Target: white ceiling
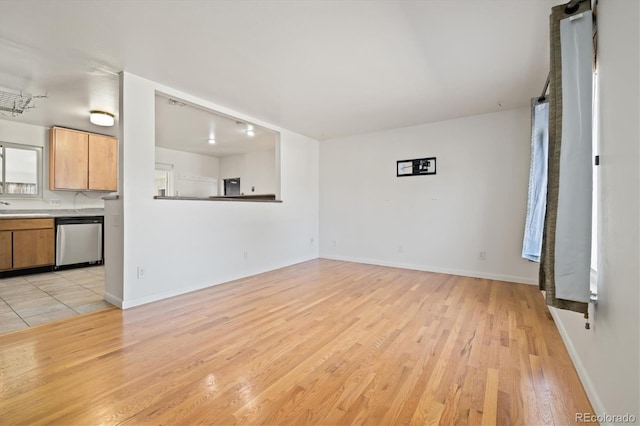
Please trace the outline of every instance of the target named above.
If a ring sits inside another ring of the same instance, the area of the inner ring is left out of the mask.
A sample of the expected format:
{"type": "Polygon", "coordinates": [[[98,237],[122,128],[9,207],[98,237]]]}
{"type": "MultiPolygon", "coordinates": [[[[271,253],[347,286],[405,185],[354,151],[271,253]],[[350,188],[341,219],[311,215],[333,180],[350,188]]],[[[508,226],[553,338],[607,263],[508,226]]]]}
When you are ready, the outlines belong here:
{"type": "Polygon", "coordinates": [[[276,141],[279,136],[276,132],[245,121],[238,120],[188,103],[182,100],[161,95],[156,95],[155,109],[156,125],[156,146],[205,155],[219,157],[250,152],[263,151],[275,151],[276,141]],[[247,133],[249,125],[253,131],[253,136],[247,133]],[[214,140],[214,144],[209,143],[210,138],[214,140]]]}
{"type": "Polygon", "coordinates": [[[317,139],[362,133],[526,106],[532,96],[539,95],[548,73],[548,15],[556,0],[307,1],[228,1],[152,0],[138,1],[0,0],[0,86],[37,93],[47,92],[50,98],[37,101],[38,107],[14,120],[47,126],[54,124],[105,133],[105,129],[88,124],[88,110],[95,109],[117,112],[118,98],[117,72],[124,70],[317,139]]]}

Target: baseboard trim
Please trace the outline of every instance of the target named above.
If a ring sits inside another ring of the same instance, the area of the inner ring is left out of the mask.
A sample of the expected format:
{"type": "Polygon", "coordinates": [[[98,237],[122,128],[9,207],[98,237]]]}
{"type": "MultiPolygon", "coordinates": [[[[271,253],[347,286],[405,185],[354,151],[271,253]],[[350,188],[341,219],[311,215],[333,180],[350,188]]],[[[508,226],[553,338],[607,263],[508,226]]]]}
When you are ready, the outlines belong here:
{"type": "Polygon", "coordinates": [[[169,298],[196,291],[237,280],[272,271],[282,268],[305,262],[311,260],[317,259],[318,255],[312,255],[293,260],[276,265],[272,265],[266,268],[262,268],[235,276],[225,277],[217,281],[210,281],[176,289],[151,295],[133,299],[121,301],[121,309],[126,309],[169,298]]]}
{"type": "Polygon", "coordinates": [[[533,285],[538,285],[538,280],[525,277],[508,275],[487,273],[483,272],[430,266],[399,262],[392,262],[375,259],[362,258],[325,254],[320,254],[320,258],[333,260],[337,260],[391,267],[447,274],[494,280],[533,285]]]}
{"type": "Polygon", "coordinates": [[[123,309],[123,300],[120,298],[106,292],[104,294],[104,300],[117,307],[121,309],[123,309]]]}
{"type": "Polygon", "coordinates": [[[557,313],[557,309],[549,306],[549,310],[554,320],[554,321],[576,370],[594,410],[596,415],[605,417],[606,412],[604,406],[591,380],[587,370],[584,366],[573,343],[568,334],[563,322],[557,313]]]}
{"type": "Polygon", "coordinates": [[[168,291],[134,299],[123,301],[121,308],[126,309],[162,300],[184,294],[210,287],[224,283],[223,281],[213,283],[209,282],[168,291]]]}

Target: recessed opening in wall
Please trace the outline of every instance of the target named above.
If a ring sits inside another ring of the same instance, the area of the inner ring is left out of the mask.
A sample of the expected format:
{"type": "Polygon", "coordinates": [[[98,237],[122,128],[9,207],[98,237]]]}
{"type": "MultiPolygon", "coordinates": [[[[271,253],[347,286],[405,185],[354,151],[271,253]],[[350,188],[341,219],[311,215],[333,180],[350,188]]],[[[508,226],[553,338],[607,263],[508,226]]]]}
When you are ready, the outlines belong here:
{"type": "Polygon", "coordinates": [[[280,135],[277,131],[234,117],[158,92],[155,99],[155,160],[156,164],[155,185],[155,198],[200,199],[223,200],[230,198],[257,201],[280,200],[280,167],[279,151],[280,135]],[[225,185],[232,178],[238,183],[230,194],[225,185]]]}

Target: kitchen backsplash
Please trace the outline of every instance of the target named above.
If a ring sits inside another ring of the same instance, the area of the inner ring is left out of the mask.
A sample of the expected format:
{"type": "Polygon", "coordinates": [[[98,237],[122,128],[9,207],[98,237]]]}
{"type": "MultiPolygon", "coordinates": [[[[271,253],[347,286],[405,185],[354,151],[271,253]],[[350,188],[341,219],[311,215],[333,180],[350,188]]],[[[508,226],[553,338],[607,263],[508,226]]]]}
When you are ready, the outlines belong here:
{"type": "Polygon", "coordinates": [[[45,190],[43,198],[37,199],[25,199],[4,197],[0,197],[1,204],[0,208],[15,210],[35,210],[42,209],[47,210],[60,209],[104,208],[104,202],[101,198],[109,193],[100,193],[56,191],[56,192],[45,190]],[[4,204],[9,202],[9,205],[4,204]]]}

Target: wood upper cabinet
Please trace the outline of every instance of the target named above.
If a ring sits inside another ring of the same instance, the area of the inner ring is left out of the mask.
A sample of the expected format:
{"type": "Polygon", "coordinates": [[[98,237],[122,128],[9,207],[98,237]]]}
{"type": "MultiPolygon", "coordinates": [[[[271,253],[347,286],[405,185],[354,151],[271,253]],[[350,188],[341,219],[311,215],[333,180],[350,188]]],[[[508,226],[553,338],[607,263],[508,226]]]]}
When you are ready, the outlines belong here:
{"type": "Polygon", "coordinates": [[[53,127],[50,132],[49,169],[49,190],[88,190],[117,191],[117,138],[57,127],[53,127]]]}
{"type": "Polygon", "coordinates": [[[50,138],[50,167],[49,171],[50,177],[49,181],[51,190],[60,189],[88,189],[88,133],[55,127],[51,129],[50,138]]]}
{"type": "Polygon", "coordinates": [[[0,270],[8,270],[53,265],[55,261],[54,219],[1,219],[0,224],[0,270]]]}
{"type": "Polygon", "coordinates": [[[89,184],[88,188],[91,190],[104,190],[117,191],[117,140],[111,137],[94,134],[89,134],[89,149],[88,156],[89,184]]]}

